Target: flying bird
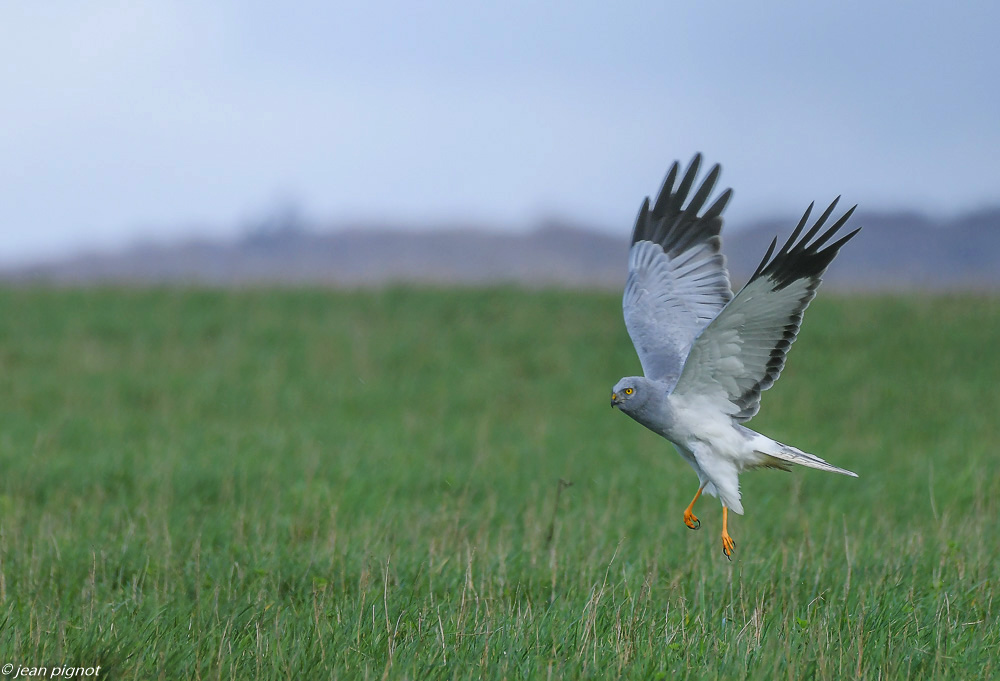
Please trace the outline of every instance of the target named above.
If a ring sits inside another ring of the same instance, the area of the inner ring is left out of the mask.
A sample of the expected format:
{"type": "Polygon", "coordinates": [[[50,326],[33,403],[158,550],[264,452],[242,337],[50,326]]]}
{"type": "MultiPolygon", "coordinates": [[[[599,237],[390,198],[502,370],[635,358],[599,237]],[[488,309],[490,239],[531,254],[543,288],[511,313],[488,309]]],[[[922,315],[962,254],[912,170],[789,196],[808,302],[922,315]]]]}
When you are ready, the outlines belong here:
{"type": "Polygon", "coordinates": [[[679,165],[674,161],[652,208],[648,196],[640,208],[633,231],[623,303],[624,320],[645,376],[624,377],[614,386],[610,404],[671,442],[699,476],[699,488],[682,516],[687,527],[697,530],[701,524],[692,509],[703,492],[719,498],[722,505],[722,552],[730,559],[736,545],[727,530],[728,511],[743,514],[738,476],[745,470],[764,467],[790,470],[790,463],[856,477],[855,473],[830,464],[819,457],[781,443],[742,425],[759,411],[761,393],[773,385],[785,365],[785,357],[798,332],[805,311],[821,282],[821,277],[842,246],[860,230],[838,236],[857,206],[850,208],[825,231],[821,231],[837,206],[839,196],[803,235],[814,204],[809,206],[786,242],[775,253],[776,237],[747,284],[734,297],[721,247],[722,214],[733,192],[728,188],[703,212],[719,176],[720,166],[714,165],[692,196],[702,157],[696,154],[677,185],[679,165]]]}

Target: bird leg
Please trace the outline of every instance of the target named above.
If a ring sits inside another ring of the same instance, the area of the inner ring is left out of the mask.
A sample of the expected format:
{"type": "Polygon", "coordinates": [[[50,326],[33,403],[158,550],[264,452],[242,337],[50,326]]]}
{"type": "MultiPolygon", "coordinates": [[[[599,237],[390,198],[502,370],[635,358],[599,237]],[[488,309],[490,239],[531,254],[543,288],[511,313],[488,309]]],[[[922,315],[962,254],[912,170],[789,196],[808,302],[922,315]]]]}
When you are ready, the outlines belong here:
{"type": "Polygon", "coordinates": [[[691,502],[684,512],[684,522],[691,530],[698,530],[701,524],[699,519],[694,515],[693,510],[694,505],[702,493],[705,485],[703,483],[699,488],[691,502]]]}
{"type": "Polygon", "coordinates": [[[731,555],[735,548],[735,543],[729,534],[727,530],[728,508],[723,505],[722,539],[723,545],[723,551],[727,558],[731,561],[731,555]]]}

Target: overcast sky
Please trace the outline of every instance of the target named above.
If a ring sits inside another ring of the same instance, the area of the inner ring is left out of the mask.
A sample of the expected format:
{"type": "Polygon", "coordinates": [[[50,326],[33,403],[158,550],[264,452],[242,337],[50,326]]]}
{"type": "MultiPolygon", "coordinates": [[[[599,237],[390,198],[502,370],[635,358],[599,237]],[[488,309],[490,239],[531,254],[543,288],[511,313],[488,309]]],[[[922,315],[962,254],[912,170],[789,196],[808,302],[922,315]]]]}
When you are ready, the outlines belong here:
{"type": "Polygon", "coordinates": [[[554,215],[626,234],[642,197],[656,190],[670,161],[701,151],[724,166],[723,183],[736,189],[728,214],[731,224],[767,214],[800,211],[810,200],[826,201],[838,194],[867,208],[908,208],[944,214],[1000,202],[999,4],[984,2],[672,2],[510,1],[495,3],[177,1],[71,2],[49,1],[0,4],[0,260],[8,262],[84,248],[120,247],[145,238],[233,234],[277,205],[297,203],[307,217],[325,225],[347,219],[383,219],[414,226],[466,219],[519,228],[554,215]]]}

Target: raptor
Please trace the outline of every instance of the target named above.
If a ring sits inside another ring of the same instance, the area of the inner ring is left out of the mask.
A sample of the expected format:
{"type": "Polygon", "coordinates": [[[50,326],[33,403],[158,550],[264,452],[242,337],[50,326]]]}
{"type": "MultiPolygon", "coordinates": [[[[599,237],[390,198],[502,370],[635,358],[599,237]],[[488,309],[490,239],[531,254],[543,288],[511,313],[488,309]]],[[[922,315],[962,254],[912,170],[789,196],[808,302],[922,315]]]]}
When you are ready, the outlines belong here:
{"type": "Polygon", "coordinates": [[[839,234],[856,208],[851,208],[824,230],[839,201],[838,196],[806,231],[813,207],[811,203],[785,243],[776,251],[776,238],[744,287],[734,296],[721,247],[722,214],[733,192],[727,189],[705,208],[720,175],[720,166],[714,165],[692,195],[701,162],[700,153],[694,157],[678,183],[679,163],[673,163],[652,208],[648,198],[643,202],[633,230],[623,302],[625,324],[636,349],[644,375],[623,378],[612,388],[611,405],[671,442],[698,475],[699,486],[683,517],[690,529],[701,527],[693,507],[703,492],[719,498],[722,505],[722,552],[731,560],[736,544],[728,532],[728,511],[743,515],[738,475],[747,470],[762,467],[789,470],[791,463],[855,477],[854,473],[742,425],[759,411],[761,393],[773,385],[784,367],[787,352],[797,336],[803,315],[821,282],[821,278],[841,247],[860,230],[839,234]]]}

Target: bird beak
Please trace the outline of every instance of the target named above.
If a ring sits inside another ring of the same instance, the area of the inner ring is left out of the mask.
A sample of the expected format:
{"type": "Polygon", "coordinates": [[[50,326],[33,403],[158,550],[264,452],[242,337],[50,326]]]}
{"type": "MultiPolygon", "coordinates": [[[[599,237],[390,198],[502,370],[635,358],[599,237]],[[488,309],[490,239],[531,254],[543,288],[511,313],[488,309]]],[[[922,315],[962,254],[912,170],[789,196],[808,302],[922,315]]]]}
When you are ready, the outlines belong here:
{"type": "Polygon", "coordinates": [[[611,407],[613,408],[617,405],[618,401],[618,397],[616,393],[612,393],[611,400],[611,407]]]}

